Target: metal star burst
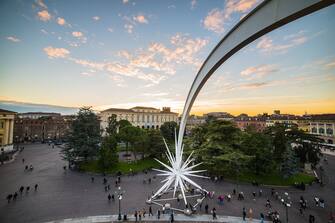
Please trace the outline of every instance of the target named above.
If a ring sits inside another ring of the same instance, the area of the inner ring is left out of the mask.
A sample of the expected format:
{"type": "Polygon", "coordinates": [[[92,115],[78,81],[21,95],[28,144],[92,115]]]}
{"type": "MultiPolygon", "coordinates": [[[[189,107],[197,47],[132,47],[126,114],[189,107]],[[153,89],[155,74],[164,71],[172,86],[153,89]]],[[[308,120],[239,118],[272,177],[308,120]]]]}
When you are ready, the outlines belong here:
{"type": "Polygon", "coordinates": [[[168,159],[170,165],[164,163],[157,159],[154,159],[168,170],[153,169],[159,172],[158,176],[166,176],[166,179],[160,182],[164,183],[162,186],[151,198],[154,199],[159,196],[168,191],[173,191],[173,197],[174,199],[177,191],[181,191],[185,204],[187,204],[187,197],[184,193],[189,190],[188,184],[189,184],[200,190],[202,192],[208,192],[188,177],[207,178],[206,176],[196,175],[207,170],[191,170],[203,163],[193,164],[194,158],[192,158],[193,152],[189,155],[185,162],[182,158],[183,154],[184,145],[180,148],[178,148],[177,138],[175,133],[175,155],[171,154],[170,150],[164,138],[163,138],[166,148],[167,152],[165,153],[168,159]]]}

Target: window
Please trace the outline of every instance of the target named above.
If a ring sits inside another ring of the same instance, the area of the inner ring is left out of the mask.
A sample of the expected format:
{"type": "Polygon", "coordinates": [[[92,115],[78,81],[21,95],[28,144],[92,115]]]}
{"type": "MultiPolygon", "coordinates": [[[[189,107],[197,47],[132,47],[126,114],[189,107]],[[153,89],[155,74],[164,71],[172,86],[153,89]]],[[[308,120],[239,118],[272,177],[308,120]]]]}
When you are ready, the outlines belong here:
{"type": "Polygon", "coordinates": [[[327,128],[326,133],[329,135],[333,135],[333,130],[331,128],[327,128]]]}
{"type": "Polygon", "coordinates": [[[312,133],[317,133],[317,129],[318,128],[314,127],[310,130],[312,130],[312,133]]]}
{"type": "Polygon", "coordinates": [[[325,133],[324,128],[319,128],[319,132],[320,134],[324,134],[325,133]]]}
{"type": "Polygon", "coordinates": [[[4,127],[4,122],[0,122],[0,129],[3,129],[4,127]]]}

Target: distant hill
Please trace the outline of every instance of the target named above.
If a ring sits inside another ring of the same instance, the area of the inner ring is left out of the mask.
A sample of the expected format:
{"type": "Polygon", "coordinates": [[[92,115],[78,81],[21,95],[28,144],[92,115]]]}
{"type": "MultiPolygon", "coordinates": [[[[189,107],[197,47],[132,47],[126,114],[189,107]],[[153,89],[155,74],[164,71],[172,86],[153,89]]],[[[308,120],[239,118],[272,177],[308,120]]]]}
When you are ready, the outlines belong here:
{"type": "Polygon", "coordinates": [[[60,113],[66,115],[74,114],[78,112],[78,108],[74,107],[69,107],[53,105],[41,104],[30,103],[22,102],[10,101],[0,100],[0,108],[3,109],[12,111],[20,113],[27,112],[53,112],[60,113]]]}

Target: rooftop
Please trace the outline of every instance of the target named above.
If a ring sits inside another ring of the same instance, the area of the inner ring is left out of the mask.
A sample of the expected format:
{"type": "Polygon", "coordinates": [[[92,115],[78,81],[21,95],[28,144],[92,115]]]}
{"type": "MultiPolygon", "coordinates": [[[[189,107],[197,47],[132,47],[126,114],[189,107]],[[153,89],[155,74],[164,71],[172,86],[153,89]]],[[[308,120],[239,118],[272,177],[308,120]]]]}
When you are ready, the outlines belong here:
{"type": "Polygon", "coordinates": [[[11,111],[3,109],[0,108],[0,113],[6,113],[15,114],[16,112],[11,111]]]}

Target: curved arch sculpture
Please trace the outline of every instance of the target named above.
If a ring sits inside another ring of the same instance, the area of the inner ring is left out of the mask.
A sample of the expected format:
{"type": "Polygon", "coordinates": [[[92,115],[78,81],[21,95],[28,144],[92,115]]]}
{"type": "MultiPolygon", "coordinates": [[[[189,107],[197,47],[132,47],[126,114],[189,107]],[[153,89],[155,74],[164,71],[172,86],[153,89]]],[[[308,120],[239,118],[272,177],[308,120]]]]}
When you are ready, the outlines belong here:
{"type": "Polygon", "coordinates": [[[212,51],[202,65],[195,78],[189,92],[184,106],[178,137],[178,149],[181,149],[186,123],[189,113],[196,98],[201,89],[209,78],[219,67],[221,65],[233,55],[245,46],[262,36],[284,25],[335,3],[335,0],[265,0],[253,10],[228,32],[212,51]]]}

